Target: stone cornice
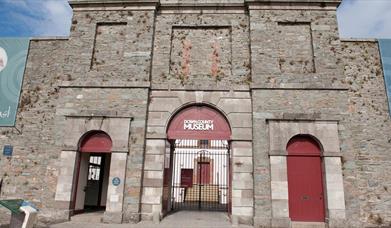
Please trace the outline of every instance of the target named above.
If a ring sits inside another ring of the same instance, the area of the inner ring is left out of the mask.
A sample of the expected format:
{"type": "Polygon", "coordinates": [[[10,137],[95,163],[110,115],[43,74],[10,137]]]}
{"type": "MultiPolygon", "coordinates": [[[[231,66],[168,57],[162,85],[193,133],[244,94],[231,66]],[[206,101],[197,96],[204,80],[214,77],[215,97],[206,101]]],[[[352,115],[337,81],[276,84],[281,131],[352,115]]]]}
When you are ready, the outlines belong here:
{"type": "Polygon", "coordinates": [[[68,0],[69,3],[72,8],[78,10],[76,9],[95,10],[108,10],[112,9],[114,10],[125,9],[123,10],[132,9],[155,9],[159,4],[159,0],[68,0]]]}
{"type": "Polygon", "coordinates": [[[218,1],[214,0],[207,1],[205,0],[201,1],[193,0],[195,1],[189,0],[184,1],[176,0],[69,0],[69,3],[73,8],[78,7],[87,7],[106,6],[104,7],[113,6],[137,6],[135,7],[144,6],[151,6],[176,7],[180,8],[193,7],[238,7],[247,5],[251,9],[302,9],[302,8],[309,9],[307,8],[316,9],[336,9],[342,1],[340,0],[222,0],[218,1]]]}
{"type": "Polygon", "coordinates": [[[246,0],[244,1],[248,4],[260,4],[264,5],[283,4],[287,4],[291,5],[300,4],[313,4],[334,5],[338,5],[343,1],[341,0],[246,0]]]}
{"type": "Polygon", "coordinates": [[[340,4],[342,0],[245,0],[246,5],[248,5],[249,9],[284,9],[288,10],[291,9],[298,10],[296,9],[317,10],[336,10],[336,9],[340,4]]]}
{"type": "Polygon", "coordinates": [[[175,7],[179,8],[183,7],[188,8],[192,7],[194,8],[215,7],[242,7],[246,6],[244,0],[232,0],[218,1],[214,0],[206,1],[207,0],[202,1],[198,1],[194,0],[194,1],[166,0],[165,1],[161,0],[160,5],[164,7],[175,7]]]}
{"type": "Polygon", "coordinates": [[[131,4],[135,5],[144,4],[155,4],[159,3],[159,0],[70,0],[68,1],[70,5],[74,5],[93,4],[131,4]]]}

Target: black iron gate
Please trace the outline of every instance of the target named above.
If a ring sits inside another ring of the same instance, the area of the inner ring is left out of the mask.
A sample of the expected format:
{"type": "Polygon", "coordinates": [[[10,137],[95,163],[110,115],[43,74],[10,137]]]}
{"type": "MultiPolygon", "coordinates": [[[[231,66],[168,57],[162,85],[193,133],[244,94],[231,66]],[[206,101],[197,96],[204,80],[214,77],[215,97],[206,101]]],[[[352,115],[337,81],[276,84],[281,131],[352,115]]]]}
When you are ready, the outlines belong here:
{"type": "Polygon", "coordinates": [[[229,199],[230,164],[229,145],[228,140],[175,140],[171,158],[171,210],[201,210],[228,211],[229,199]]]}

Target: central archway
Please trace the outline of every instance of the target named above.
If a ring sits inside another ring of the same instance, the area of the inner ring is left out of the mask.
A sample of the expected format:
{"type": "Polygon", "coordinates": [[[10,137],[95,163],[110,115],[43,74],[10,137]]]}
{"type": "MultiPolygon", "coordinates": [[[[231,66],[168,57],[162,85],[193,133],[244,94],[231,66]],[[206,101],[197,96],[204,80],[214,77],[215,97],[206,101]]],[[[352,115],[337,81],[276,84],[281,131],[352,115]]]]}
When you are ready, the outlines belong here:
{"type": "Polygon", "coordinates": [[[167,137],[171,145],[170,150],[166,155],[164,176],[163,211],[194,210],[230,211],[231,205],[231,169],[229,147],[229,143],[231,136],[231,128],[225,116],[219,111],[207,105],[197,105],[193,106],[189,106],[177,112],[170,121],[167,130],[167,137]]]}

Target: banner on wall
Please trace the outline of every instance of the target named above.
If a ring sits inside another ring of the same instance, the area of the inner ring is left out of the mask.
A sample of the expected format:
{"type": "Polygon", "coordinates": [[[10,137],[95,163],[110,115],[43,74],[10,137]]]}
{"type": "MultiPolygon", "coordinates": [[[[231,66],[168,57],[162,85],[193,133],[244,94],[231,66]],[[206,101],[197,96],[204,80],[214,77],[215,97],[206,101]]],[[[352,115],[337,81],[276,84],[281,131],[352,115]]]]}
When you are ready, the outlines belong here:
{"type": "Polygon", "coordinates": [[[385,84],[387,94],[388,98],[389,110],[390,117],[391,115],[391,39],[383,39],[379,40],[379,45],[381,56],[383,68],[385,84]]]}
{"type": "Polygon", "coordinates": [[[0,38],[0,126],[15,126],[15,122],[24,73],[26,62],[29,45],[29,39],[25,38],[0,38]]]}

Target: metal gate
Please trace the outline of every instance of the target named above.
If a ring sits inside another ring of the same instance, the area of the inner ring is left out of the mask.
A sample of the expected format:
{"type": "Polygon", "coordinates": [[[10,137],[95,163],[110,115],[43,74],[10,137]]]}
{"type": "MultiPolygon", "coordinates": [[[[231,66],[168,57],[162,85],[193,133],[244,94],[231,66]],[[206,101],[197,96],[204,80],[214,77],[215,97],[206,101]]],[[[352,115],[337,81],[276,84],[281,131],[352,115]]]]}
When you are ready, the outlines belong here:
{"type": "Polygon", "coordinates": [[[229,144],[227,140],[177,140],[173,140],[174,144],[171,160],[171,210],[201,210],[224,211],[228,211],[229,200],[230,166],[229,144]]]}

